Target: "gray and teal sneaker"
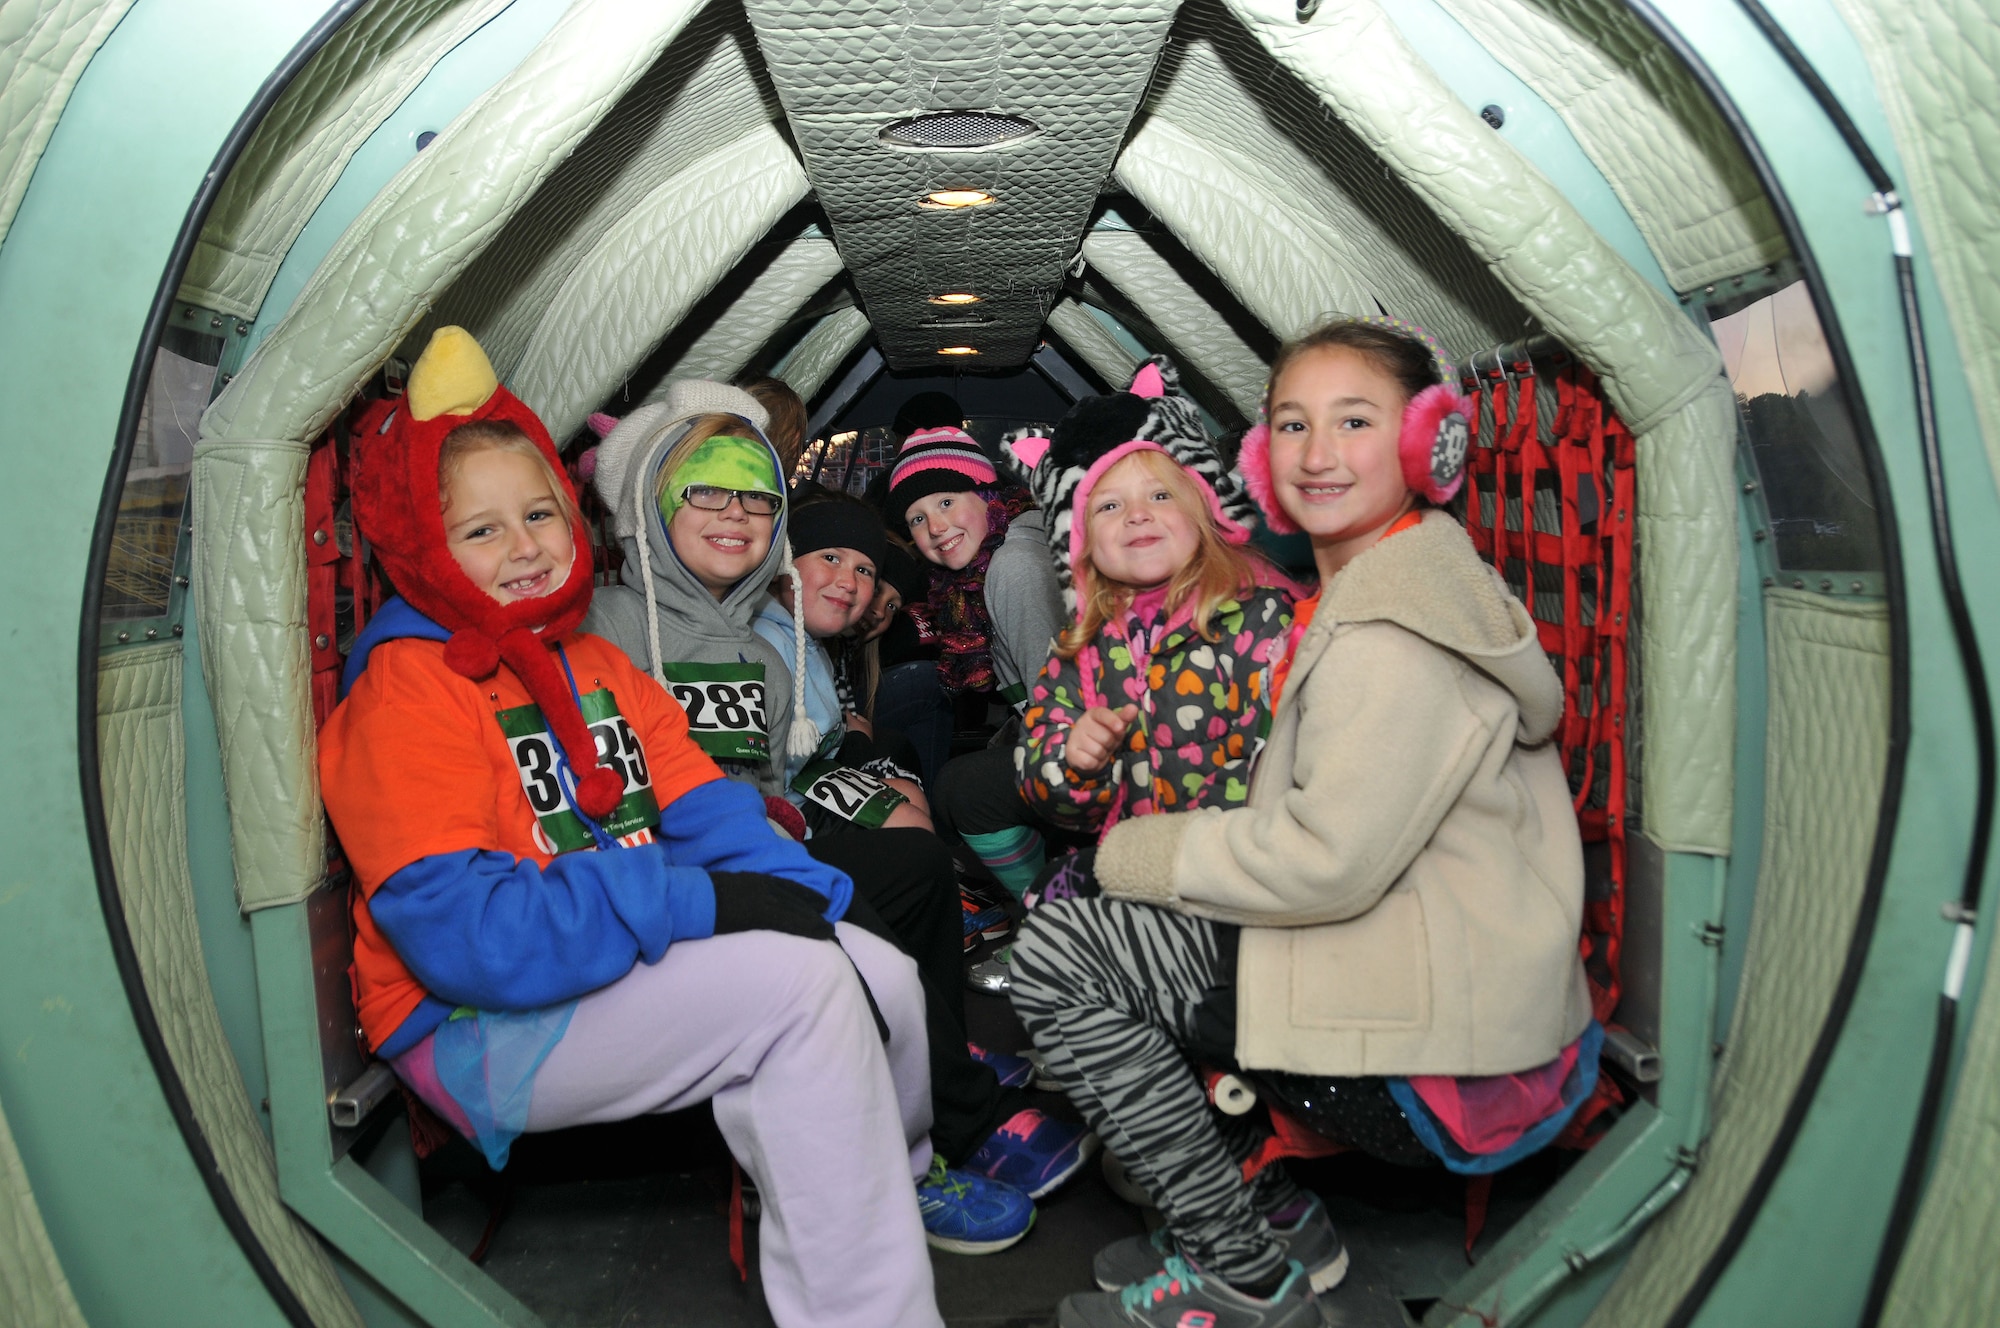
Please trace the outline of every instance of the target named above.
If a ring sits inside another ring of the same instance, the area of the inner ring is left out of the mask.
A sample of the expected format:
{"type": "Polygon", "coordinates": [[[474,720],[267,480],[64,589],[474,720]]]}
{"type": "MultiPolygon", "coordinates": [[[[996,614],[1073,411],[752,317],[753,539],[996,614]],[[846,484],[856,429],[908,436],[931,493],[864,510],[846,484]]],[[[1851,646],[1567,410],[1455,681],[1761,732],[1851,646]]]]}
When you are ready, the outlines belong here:
{"type": "MultiPolygon", "coordinates": [[[[1287,1258],[1298,1262],[1306,1269],[1313,1292],[1329,1291],[1343,1280],[1349,1264],[1347,1253],[1318,1195],[1313,1195],[1305,1212],[1288,1225],[1272,1224],[1272,1231],[1283,1247],[1287,1258]]],[[[1133,1236],[1103,1248],[1093,1259],[1093,1277],[1103,1291],[1114,1291],[1154,1275],[1177,1250],[1169,1229],[1163,1225],[1148,1236],[1133,1236]]]]}
{"type": "Polygon", "coordinates": [[[1169,1254],[1162,1269],[1145,1279],[1113,1292],[1084,1293],[1067,1296],[1058,1307],[1058,1328],[1182,1328],[1199,1323],[1204,1328],[1321,1328],[1324,1322],[1303,1265],[1291,1260],[1284,1281],[1267,1301],[1237,1291],[1222,1279],[1197,1270],[1177,1254],[1169,1254]]]}
{"type": "Polygon", "coordinates": [[[1035,1222],[1036,1212],[1033,1201],[1019,1189],[987,1177],[947,1168],[942,1158],[934,1155],[928,1175],[916,1185],[920,1210],[928,1245],[948,1252],[964,1254],[988,1254],[1004,1250],[1023,1238],[1035,1222]]]}

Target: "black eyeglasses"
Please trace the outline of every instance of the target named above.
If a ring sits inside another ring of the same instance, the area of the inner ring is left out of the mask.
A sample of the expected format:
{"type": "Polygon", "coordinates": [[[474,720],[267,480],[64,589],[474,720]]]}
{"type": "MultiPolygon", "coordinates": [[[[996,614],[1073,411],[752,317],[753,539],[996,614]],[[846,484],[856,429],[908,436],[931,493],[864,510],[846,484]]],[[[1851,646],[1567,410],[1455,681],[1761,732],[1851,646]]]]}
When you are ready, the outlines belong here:
{"type": "Polygon", "coordinates": [[[761,491],[735,490],[705,485],[690,485],[682,493],[683,502],[700,510],[720,512],[728,508],[732,500],[738,501],[746,515],[761,516],[774,516],[782,504],[782,495],[761,491]]]}

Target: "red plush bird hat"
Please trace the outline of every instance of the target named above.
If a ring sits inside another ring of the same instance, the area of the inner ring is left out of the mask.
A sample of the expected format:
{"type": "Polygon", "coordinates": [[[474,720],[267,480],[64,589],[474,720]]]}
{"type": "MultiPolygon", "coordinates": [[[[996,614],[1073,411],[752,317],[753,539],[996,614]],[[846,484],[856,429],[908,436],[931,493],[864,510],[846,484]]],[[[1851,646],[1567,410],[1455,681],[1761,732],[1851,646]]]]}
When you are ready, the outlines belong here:
{"type": "Polygon", "coordinates": [[[438,463],[445,438],[456,428],[475,421],[498,420],[516,424],[545,456],[574,513],[576,496],[545,426],[528,407],[500,384],[484,351],[464,328],[438,328],[411,371],[405,396],[380,415],[372,413],[357,449],[352,501],[357,526],[373,547],[404,600],[451,632],[445,651],[446,664],[473,681],[492,676],[503,661],[523,683],[561,747],[576,778],[575,805],[597,820],[613,810],[624,791],[617,774],[598,765],[596,745],[553,650],[581,621],[589,605],[593,581],[588,532],[573,527],[574,559],[564,583],[546,596],[505,604],[491,598],[466,576],[446,546],[438,463]]]}

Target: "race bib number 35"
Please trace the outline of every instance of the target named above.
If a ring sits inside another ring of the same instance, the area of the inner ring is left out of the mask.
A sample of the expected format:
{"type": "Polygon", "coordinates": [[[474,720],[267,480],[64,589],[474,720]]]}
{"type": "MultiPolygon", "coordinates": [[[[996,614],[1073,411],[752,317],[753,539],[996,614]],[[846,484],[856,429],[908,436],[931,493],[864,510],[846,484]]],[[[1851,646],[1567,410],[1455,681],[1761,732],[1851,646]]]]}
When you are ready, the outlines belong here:
{"type": "MultiPolygon", "coordinates": [[[[574,778],[566,781],[558,775],[558,747],[538,707],[530,704],[495,712],[537,826],[537,841],[545,851],[557,854],[595,847],[595,838],[575,810],[568,794],[574,778]]],[[[610,690],[601,688],[581,697],[581,711],[596,743],[598,761],[620,777],[625,795],[601,825],[607,834],[622,841],[638,835],[648,839],[660,820],[642,745],[628,721],[622,715],[610,690]]]]}
{"type": "Polygon", "coordinates": [[[688,717],[690,737],[713,759],[762,762],[769,758],[769,738],[763,665],[758,663],[669,663],[662,668],[668,687],[688,717]]]}
{"type": "Polygon", "coordinates": [[[809,800],[843,818],[865,828],[879,828],[894,809],[908,799],[871,774],[839,765],[831,759],[821,758],[810,762],[792,783],[791,789],[809,800]]]}

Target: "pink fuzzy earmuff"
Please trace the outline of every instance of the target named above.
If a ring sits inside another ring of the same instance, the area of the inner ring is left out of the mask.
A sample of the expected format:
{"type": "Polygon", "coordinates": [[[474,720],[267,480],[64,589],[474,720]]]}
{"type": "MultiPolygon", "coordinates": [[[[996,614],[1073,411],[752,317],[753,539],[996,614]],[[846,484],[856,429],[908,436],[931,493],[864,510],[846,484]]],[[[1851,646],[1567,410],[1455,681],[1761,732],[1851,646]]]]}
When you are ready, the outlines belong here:
{"type": "MultiPolygon", "coordinates": [[[[1446,381],[1420,391],[1407,403],[1399,430],[1398,449],[1405,485],[1435,505],[1448,502],[1461,488],[1470,440],[1471,403],[1446,381]]],[[[1272,532],[1293,535],[1301,530],[1278,503],[1269,461],[1270,429],[1261,412],[1259,422],[1244,434],[1236,466],[1272,532]]],[[[1416,326],[1386,317],[1362,317],[1350,321],[1390,328],[1429,347],[1444,377],[1456,372],[1433,338],[1416,326]]]]}

